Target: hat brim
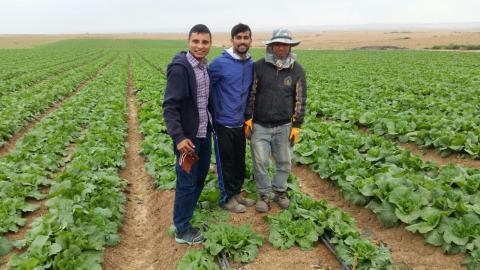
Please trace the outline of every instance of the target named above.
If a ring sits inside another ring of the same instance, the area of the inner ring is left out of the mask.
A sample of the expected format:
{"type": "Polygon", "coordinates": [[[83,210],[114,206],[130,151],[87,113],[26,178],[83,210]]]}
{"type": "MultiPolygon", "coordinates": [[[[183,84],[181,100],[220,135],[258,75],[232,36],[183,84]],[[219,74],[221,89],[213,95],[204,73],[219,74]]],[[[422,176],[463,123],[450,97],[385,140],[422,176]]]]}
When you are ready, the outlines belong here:
{"type": "Polygon", "coordinates": [[[293,47],[299,45],[301,41],[299,41],[283,38],[278,38],[274,39],[262,42],[266,45],[270,45],[274,43],[281,43],[291,45],[293,47]]]}

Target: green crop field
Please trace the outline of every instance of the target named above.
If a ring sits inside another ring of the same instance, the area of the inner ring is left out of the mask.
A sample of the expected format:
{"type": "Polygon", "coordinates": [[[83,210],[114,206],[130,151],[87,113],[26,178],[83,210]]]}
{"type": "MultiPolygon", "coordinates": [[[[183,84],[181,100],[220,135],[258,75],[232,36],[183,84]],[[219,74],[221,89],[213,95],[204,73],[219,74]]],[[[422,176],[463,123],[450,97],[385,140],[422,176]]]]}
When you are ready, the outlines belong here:
{"type": "MultiPolygon", "coordinates": [[[[161,269],[220,269],[214,258],[223,252],[234,268],[249,264],[255,269],[283,269],[275,266],[255,265],[264,256],[290,256],[319,250],[321,235],[329,235],[336,254],[312,269],[337,269],[336,257],[353,269],[480,269],[480,53],[416,51],[299,51],[296,55],[307,72],[308,96],[307,116],[301,132],[300,141],[294,148],[294,160],[297,166],[314,173],[335,187],[342,195],[340,204],[330,204],[331,194],[305,192],[306,180],[292,174],[288,181],[292,203],[289,209],[263,217],[252,225],[248,218],[232,218],[218,206],[219,195],[214,167],[209,175],[193,220],[196,225],[205,229],[206,241],[201,249],[180,249],[168,254],[176,262],[161,269]],[[373,212],[377,218],[369,223],[357,219],[350,205],[373,212]],[[399,251],[417,249],[420,255],[431,260],[425,263],[399,251]],[[413,241],[403,242],[387,233],[396,229],[413,241]],[[422,155],[422,150],[446,161],[444,165],[430,161],[422,155]],[[405,148],[406,142],[420,150],[415,154],[405,148]],[[466,166],[456,161],[463,158],[473,166],[466,166]],[[381,223],[381,229],[370,227],[381,223]],[[421,250],[425,242],[428,251],[421,250]]],[[[187,48],[183,41],[124,40],[66,40],[30,49],[0,49],[0,269],[119,269],[115,259],[128,264],[128,258],[116,258],[114,250],[125,242],[132,244],[138,232],[130,232],[129,211],[154,207],[145,200],[131,209],[129,203],[144,195],[133,189],[137,180],[153,184],[152,194],[168,196],[167,190],[175,188],[175,155],[162,116],[162,103],[166,80],[166,67],[176,52],[187,48]],[[127,149],[132,146],[128,138],[138,133],[138,153],[143,158],[139,166],[149,174],[146,179],[128,166],[132,158],[127,149]]],[[[255,190],[248,148],[245,193],[254,198],[255,190]]],[[[173,199],[159,206],[164,219],[171,223],[173,199]]],[[[264,49],[253,49],[253,59],[261,59],[264,49]]],[[[212,48],[208,58],[218,56],[222,48],[212,48]]],[[[171,229],[166,225],[157,229],[162,235],[171,229]]],[[[173,249],[165,244],[158,250],[173,249]]],[[[124,269],[136,269],[123,264],[124,269]]]]}

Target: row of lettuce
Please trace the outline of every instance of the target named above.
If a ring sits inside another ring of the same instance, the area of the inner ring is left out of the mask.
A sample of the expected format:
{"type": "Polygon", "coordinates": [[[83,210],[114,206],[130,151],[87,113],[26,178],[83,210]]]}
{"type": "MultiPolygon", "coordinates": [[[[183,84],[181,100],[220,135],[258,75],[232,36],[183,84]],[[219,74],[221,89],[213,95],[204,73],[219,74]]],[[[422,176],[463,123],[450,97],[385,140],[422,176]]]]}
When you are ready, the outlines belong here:
{"type": "Polygon", "coordinates": [[[116,244],[121,238],[117,233],[123,222],[123,205],[126,197],[122,191],[127,183],[118,176],[118,169],[124,166],[127,106],[126,102],[127,72],[127,53],[121,53],[111,64],[106,67],[102,74],[26,134],[13,151],[0,159],[0,178],[1,214],[7,213],[1,219],[2,232],[15,231],[25,223],[20,213],[36,209],[25,202],[26,197],[45,198],[46,212],[33,221],[25,239],[11,242],[1,236],[2,252],[12,247],[24,248],[25,252],[12,255],[8,263],[9,269],[101,269],[104,246],[116,244]],[[73,146],[71,153],[71,160],[65,165],[69,145],[73,146]],[[48,196],[40,192],[43,186],[49,186],[48,196]],[[11,209],[13,205],[19,206],[15,209],[11,209]]]}
{"type": "Polygon", "coordinates": [[[0,120],[0,147],[15,133],[25,126],[38,115],[50,107],[56,102],[61,100],[72,92],[84,82],[96,76],[97,71],[109,63],[115,57],[115,53],[108,53],[97,51],[88,55],[78,56],[71,61],[52,68],[40,71],[37,73],[44,73],[41,81],[31,84],[27,82],[22,83],[15,91],[4,91],[0,90],[0,120]]]}
{"type": "Polygon", "coordinates": [[[88,51],[74,51],[67,55],[63,53],[59,53],[50,58],[43,59],[43,61],[34,63],[29,62],[21,63],[17,66],[13,65],[6,68],[2,75],[0,75],[1,80],[0,83],[0,93],[5,94],[26,88],[42,81],[46,80],[50,77],[77,66],[90,57],[101,53],[101,50],[92,50],[88,51]]]}
{"type": "Polygon", "coordinates": [[[28,50],[12,50],[2,49],[0,52],[0,78],[2,82],[10,80],[13,78],[22,76],[30,72],[41,72],[42,69],[52,67],[59,64],[68,62],[80,56],[86,56],[99,50],[78,50],[74,51],[70,50],[40,50],[36,49],[28,50]]]}
{"type": "Polygon", "coordinates": [[[402,142],[413,142],[424,148],[435,148],[444,154],[459,153],[475,159],[480,157],[480,71],[480,55],[473,53],[443,52],[392,52],[352,51],[350,52],[299,52],[300,59],[308,71],[309,90],[316,98],[310,100],[312,110],[319,115],[368,127],[373,133],[396,139],[402,142]]]}
{"type": "Polygon", "coordinates": [[[480,262],[480,171],[451,164],[441,167],[431,162],[424,162],[418,157],[380,136],[363,134],[355,125],[339,122],[333,122],[311,116],[306,121],[301,140],[309,143],[301,143],[295,147],[296,162],[308,165],[323,178],[332,180],[340,187],[344,197],[355,204],[364,205],[375,213],[383,224],[388,227],[396,226],[401,223],[407,224],[406,230],[423,234],[426,243],[441,247],[448,254],[466,252],[465,264],[471,269],[479,269],[480,262]]]}
{"type": "MultiPolygon", "coordinates": [[[[297,185],[293,182],[291,188],[292,206],[287,210],[279,214],[267,218],[270,229],[268,240],[275,248],[284,249],[297,245],[303,249],[311,249],[323,233],[332,234],[332,243],[336,248],[338,256],[349,265],[354,265],[356,269],[388,269],[392,267],[392,258],[386,247],[376,245],[362,237],[352,217],[337,208],[329,206],[325,200],[316,201],[300,192],[297,185]]],[[[161,105],[163,97],[162,91],[165,87],[165,78],[161,75],[169,57],[160,58],[158,50],[140,50],[132,57],[133,78],[136,91],[137,105],[139,109],[140,130],[145,136],[142,146],[142,152],[147,158],[147,170],[156,180],[159,188],[174,188],[175,175],[173,170],[174,158],[171,141],[167,134],[162,115],[161,105]],[[147,63],[144,59],[160,59],[165,59],[155,65],[152,60],[147,63]]],[[[199,205],[194,215],[193,221],[194,225],[205,229],[206,242],[202,251],[191,250],[178,262],[177,269],[219,269],[212,258],[222,252],[232,261],[238,263],[245,263],[253,261],[258,254],[258,249],[263,243],[263,236],[254,233],[249,225],[237,227],[227,224],[228,214],[219,208],[218,203],[220,196],[213,173],[209,174],[205,188],[201,196],[199,205]]],[[[247,191],[254,195],[251,167],[247,166],[247,191]]]]}

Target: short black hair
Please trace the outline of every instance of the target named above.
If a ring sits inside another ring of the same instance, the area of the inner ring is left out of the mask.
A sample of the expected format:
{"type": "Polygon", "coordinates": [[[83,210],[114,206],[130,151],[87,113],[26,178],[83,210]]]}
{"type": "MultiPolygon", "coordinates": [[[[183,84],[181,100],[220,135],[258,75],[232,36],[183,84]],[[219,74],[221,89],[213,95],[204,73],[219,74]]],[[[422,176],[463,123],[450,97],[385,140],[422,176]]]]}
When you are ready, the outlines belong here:
{"type": "Polygon", "coordinates": [[[231,31],[231,38],[232,38],[239,33],[246,32],[248,31],[249,33],[250,38],[252,34],[250,27],[248,25],[241,23],[239,23],[233,27],[231,31]]]}
{"type": "Polygon", "coordinates": [[[190,29],[188,37],[190,40],[192,33],[205,33],[209,34],[209,35],[211,39],[211,33],[209,29],[206,25],[202,24],[199,24],[195,25],[190,29]]]}

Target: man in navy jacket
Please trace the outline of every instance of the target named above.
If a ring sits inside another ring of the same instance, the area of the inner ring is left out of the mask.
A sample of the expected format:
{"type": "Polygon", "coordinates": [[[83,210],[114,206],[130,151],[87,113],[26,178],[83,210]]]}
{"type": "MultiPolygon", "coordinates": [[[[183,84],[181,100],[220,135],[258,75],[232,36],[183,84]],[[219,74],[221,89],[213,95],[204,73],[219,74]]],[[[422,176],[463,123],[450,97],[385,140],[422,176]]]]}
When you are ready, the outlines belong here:
{"type": "Polygon", "coordinates": [[[167,69],[167,83],[163,106],[163,114],[168,133],[172,138],[177,159],[176,164],[176,186],[173,219],[176,230],[175,238],[178,243],[194,244],[203,242],[204,238],[200,231],[189,224],[204,185],[209,168],[211,155],[211,134],[213,110],[212,103],[211,86],[206,57],[211,47],[211,32],[204,24],[195,25],[190,31],[188,42],[189,52],[181,52],[176,55],[167,69]],[[190,173],[185,172],[179,164],[180,155],[192,155],[197,154],[199,159],[191,168],[190,173]]]}
{"type": "Polygon", "coordinates": [[[217,140],[215,144],[215,150],[219,185],[221,192],[221,204],[225,210],[237,213],[246,212],[246,207],[253,206],[254,201],[240,196],[241,188],[244,182],[245,174],[245,150],[246,144],[243,126],[247,100],[253,77],[253,62],[248,51],[251,44],[251,30],[249,26],[241,23],[234,26],[231,31],[231,37],[232,47],[223,51],[221,55],[213,60],[210,66],[212,77],[213,93],[214,97],[215,119],[217,140]]]}
{"type": "Polygon", "coordinates": [[[296,55],[292,51],[292,47],[297,46],[300,42],[293,39],[290,31],[284,28],[280,28],[273,31],[271,40],[266,42],[267,47],[265,57],[255,62],[254,67],[254,80],[246,111],[246,132],[251,135],[252,160],[258,198],[256,205],[256,210],[263,213],[270,211],[270,193],[274,192],[273,200],[283,209],[288,208],[290,203],[287,193],[287,180],[291,171],[292,147],[298,142],[300,134],[300,128],[304,120],[307,96],[306,76],[303,67],[298,63],[296,55]],[[275,165],[275,175],[270,178],[268,171],[271,157],[275,165]]]}

